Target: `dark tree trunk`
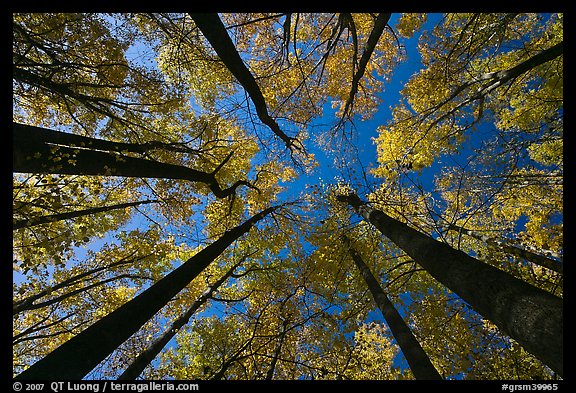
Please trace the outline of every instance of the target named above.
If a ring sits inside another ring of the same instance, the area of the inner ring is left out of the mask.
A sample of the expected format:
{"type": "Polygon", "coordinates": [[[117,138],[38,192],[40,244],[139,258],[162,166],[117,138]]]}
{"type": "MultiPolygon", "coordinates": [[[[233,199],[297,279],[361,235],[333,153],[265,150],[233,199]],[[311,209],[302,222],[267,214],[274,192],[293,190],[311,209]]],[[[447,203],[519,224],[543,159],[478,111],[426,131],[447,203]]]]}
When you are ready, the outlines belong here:
{"type": "Polygon", "coordinates": [[[280,356],[280,355],[286,334],[289,321],[290,320],[286,319],[282,323],[279,338],[269,367],[266,374],[265,380],[272,380],[275,372],[277,362],[280,356]]]}
{"type": "Polygon", "coordinates": [[[35,217],[17,221],[13,223],[13,230],[32,227],[38,225],[54,222],[70,219],[93,214],[127,208],[128,207],[138,206],[144,204],[156,203],[158,200],[145,200],[143,201],[139,201],[127,203],[106,206],[91,208],[83,210],[73,211],[64,213],[35,217]]]}
{"type": "Polygon", "coordinates": [[[378,210],[372,209],[354,193],[337,198],[349,204],[363,217],[425,269],[437,280],[468,303],[474,310],[490,321],[561,376],[563,375],[563,300],[558,297],[518,279],[507,273],[480,261],[466,254],[417,231],[378,210]]]}
{"type": "Polygon", "coordinates": [[[143,143],[134,143],[118,142],[83,136],[75,134],[57,131],[45,128],[17,123],[13,123],[13,133],[20,139],[31,141],[62,145],[97,150],[120,152],[145,153],[157,149],[186,153],[198,153],[196,151],[180,144],[171,144],[158,141],[150,141],[143,143]]]}
{"type": "Polygon", "coordinates": [[[369,268],[364,262],[361,257],[351,245],[348,238],[345,236],[344,241],[354,262],[362,275],[375,302],[379,308],[391,331],[402,351],[416,379],[431,380],[441,380],[443,379],[431,362],[429,358],[412,332],[390,300],[369,268]]]}
{"type": "MultiPolygon", "coordinates": [[[[357,93],[360,81],[364,74],[367,66],[372,54],[390,19],[391,15],[390,13],[379,13],[374,22],[374,26],[369,36],[359,62],[357,72],[355,72],[353,76],[352,85],[343,113],[343,118],[348,114],[352,107],[355,96],[357,93]]],[[[350,24],[354,24],[353,20],[351,20],[350,24]]]]}
{"type": "Polygon", "coordinates": [[[469,230],[453,224],[447,228],[462,233],[481,241],[482,241],[488,245],[498,248],[507,253],[518,257],[546,268],[557,272],[563,274],[563,264],[562,262],[530,251],[507,243],[506,241],[484,235],[475,231],[469,230]]]}
{"type": "Polygon", "coordinates": [[[187,311],[178,318],[172,322],[171,326],[159,337],[152,342],[146,349],[134,359],[126,369],[118,378],[118,380],[135,380],[162,350],[184,325],[186,325],[192,316],[212,295],[233,273],[239,264],[236,264],[231,268],[213,284],[189,307],[187,311]]]}
{"type": "Polygon", "coordinates": [[[288,148],[292,148],[295,138],[290,137],[283,132],[276,121],[269,115],[264,97],[254,77],[244,63],[236,49],[225,27],[219,17],[217,13],[191,13],[190,16],[205,37],[210,43],[223,63],[239,82],[246,91],[254,104],[258,118],[274,132],[285,144],[288,148]]]}
{"type": "MultiPolygon", "coordinates": [[[[215,174],[230,157],[230,155],[211,173],[202,172],[188,167],[128,156],[114,152],[72,147],[53,144],[44,141],[53,137],[45,136],[40,140],[29,140],[27,132],[20,132],[23,128],[28,127],[17,123],[13,123],[13,172],[23,173],[112,176],[173,179],[186,180],[206,184],[218,199],[233,195],[240,185],[253,186],[246,181],[241,180],[226,189],[222,189],[216,179],[215,174]]],[[[53,130],[43,129],[45,135],[53,130]]],[[[91,138],[98,143],[108,142],[91,138]]],[[[52,138],[61,138],[61,136],[55,136],[52,138]]]]}
{"type": "Polygon", "coordinates": [[[267,209],[255,215],[240,225],[224,233],[218,240],[206,247],[179,267],[160,280],[142,293],[98,321],[60,346],[17,376],[18,380],[37,379],[59,379],[64,380],[81,379],[132,335],[161,309],[227,248],[232,243],[250,230],[253,225],[279,207],[275,206],[267,209]]]}

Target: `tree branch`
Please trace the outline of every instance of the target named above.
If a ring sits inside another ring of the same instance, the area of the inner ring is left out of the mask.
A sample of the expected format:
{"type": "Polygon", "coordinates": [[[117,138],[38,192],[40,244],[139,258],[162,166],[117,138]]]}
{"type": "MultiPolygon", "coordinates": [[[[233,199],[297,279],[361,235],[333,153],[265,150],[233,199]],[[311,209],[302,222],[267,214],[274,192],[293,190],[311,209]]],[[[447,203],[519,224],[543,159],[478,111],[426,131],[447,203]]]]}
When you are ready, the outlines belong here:
{"type": "Polygon", "coordinates": [[[194,21],[196,25],[212,46],[224,64],[245,89],[254,104],[259,119],[273,131],[285,144],[291,150],[295,148],[300,151],[300,148],[293,143],[298,139],[290,137],[283,132],[276,121],[269,115],[266,103],[263,95],[253,76],[244,63],[228,34],[225,27],[219,17],[216,13],[209,14],[191,13],[189,14],[194,21]]]}
{"type": "MultiPolygon", "coordinates": [[[[366,43],[366,45],[358,64],[358,69],[353,77],[352,84],[349,96],[346,102],[342,118],[343,119],[347,116],[352,109],[354,99],[359,87],[359,83],[365,72],[371,56],[390,19],[391,15],[390,13],[380,13],[375,20],[374,26],[366,43]]],[[[351,15],[349,24],[354,24],[351,15]]],[[[352,31],[355,39],[355,27],[352,31]]]]}

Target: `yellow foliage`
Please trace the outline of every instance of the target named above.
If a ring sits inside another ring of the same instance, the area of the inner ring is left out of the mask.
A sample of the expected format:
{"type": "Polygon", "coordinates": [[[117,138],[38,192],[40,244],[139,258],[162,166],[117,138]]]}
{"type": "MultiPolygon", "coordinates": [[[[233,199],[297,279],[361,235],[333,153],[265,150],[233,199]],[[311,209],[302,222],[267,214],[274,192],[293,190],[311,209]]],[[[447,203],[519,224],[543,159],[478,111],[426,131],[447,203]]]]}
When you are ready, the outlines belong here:
{"type": "Polygon", "coordinates": [[[402,13],[400,18],[395,27],[399,35],[406,38],[411,38],[418,29],[420,29],[427,19],[427,13],[402,13]]]}

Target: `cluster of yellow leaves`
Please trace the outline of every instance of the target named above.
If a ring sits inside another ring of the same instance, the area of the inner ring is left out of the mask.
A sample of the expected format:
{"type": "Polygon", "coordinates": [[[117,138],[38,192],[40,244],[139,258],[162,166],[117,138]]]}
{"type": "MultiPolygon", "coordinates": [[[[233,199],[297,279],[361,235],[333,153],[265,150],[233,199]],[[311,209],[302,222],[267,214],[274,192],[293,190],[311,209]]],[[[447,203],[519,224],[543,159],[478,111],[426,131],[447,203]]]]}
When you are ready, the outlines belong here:
{"type": "Polygon", "coordinates": [[[451,96],[458,90],[489,72],[508,70],[561,40],[561,16],[554,16],[542,31],[536,34],[530,28],[539,20],[535,14],[522,15],[511,19],[505,15],[481,14],[477,15],[453,14],[434,30],[436,46],[428,40],[421,40],[420,49],[425,67],[420,72],[413,76],[402,91],[405,101],[394,107],[392,112],[393,120],[387,125],[378,128],[379,135],[374,141],[377,146],[379,166],[372,171],[377,176],[393,180],[403,168],[418,170],[429,166],[442,154],[455,151],[466,138],[465,132],[471,128],[489,108],[495,116],[494,122],[501,130],[517,132],[537,132],[541,126],[549,124],[562,104],[562,57],[534,69],[509,83],[508,89],[498,88],[481,102],[476,99],[466,102],[477,91],[469,87],[470,93],[451,96]],[[523,40],[522,49],[490,54],[495,48],[500,48],[502,40],[523,40]],[[465,50],[459,47],[452,48],[449,36],[458,36],[458,41],[470,43],[465,50]],[[477,26],[462,29],[473,18],[477,26]],[[533,86],[536,79],[543,81],[537,86],[533,86]],[[479,36],[486,37],[487,41],[480,41],[479,36]]]}
{"type": "Polygon", "coordinates": [[[173,268],[171,256],[177,249],[172,239],[164,239],[158,227],[153,227],[148,230],[138,229],[117,234],[114,240],[109,239],[99,247],[95,244],[84,256],[65,261],[67,266],[37,268],[37,274],[25,276],[23,281],[14,284],[12,299],[16,302],[45,291],[45,295],[36,300],[35,304],[47,302],[42,308],[21,311],[14,317],[14,336],[21,335],[13,346],[14,363],[19,365],[15,372],[36,359],[45,355],[99,318],[103,317],[128,301],[144,286],[161,278],[173,268]],[[56,288],[57,284],[71,282],[62,288],[56,288]],[[83,275],[95,269],[100,269],[88,275],[83,275]],[[126,262],[112,267],[116,262],[126,262]]]}
{"type": "Polygon", "coordinates": [[[256,174],[253,184],[254,188],[247,190],[247,199],[249,203],[247,208],[248,214],[253,215],[269,206],[272,202],[277,201],[280,193],[286,189],[285,184],[290,182],[297,177],[296,171],[291,167],[273,160],[254,167],[256,174]]]}
{"type": "Polygon", "coordinates": [[[93,315],[94,319],[99,319],[105,316],[130,300],[134,297],[134,295],[138,290],[137,288],[120,285],[106,290],[101,293],[106,301],[102,303],[101,307],[96,310],[93,315]]]}
{"type": "MultiPolygon", "coordinates": [[[[191,326],[177,335],[178,351],[168,350],[162,356],[162,363],[156,375],[167,375],[182,379],[209,378],[221,369],[225,368],[226,379],[263,379],[270,361],[278,346],[282,330],[283,318],[288,326],[296,319],[299,312],[298,306],[290,300],[293,295],[302,296],[302,292],[286,296],[287,284],[285,275],[271,270],[270,274],[258,274],[249,283],[255,285],[247,292],[249,296],[246,300],[246,313],[241,314],[224,312],[219,316],[213,315],[209,317],[196,319],[191,326]]],[[[296,336],[291,332],[286,332],[282,342],[281,352],[288,351],[293,355],[282,355],[281,360],[291,356],[295,356],[296,352],[290,349],[296,344],[296,336]]],[[[286,365],[282,361],[277,363],[276,378],[282,379],[288,377],[282,373],[291,371],[285,369],[286,365]]],[[[228,298],[239,297],[238,288],[246,293],[246,288],[232,286],[232,292],[223,291],[222,296],[228,298]]],[[[295,378],[293,373],[288,378],[295,378]]]]}
{"type": "Polygon", "coordinates": [[[529,184],[521,187],[521,192],[515,188],[510,188],[498,195],[497,202],[492,207],[493,214],[497,217],[502,217],[514,225],[522,219],[526,219],[525,228],[518,236],[528,244],[539,249],[558,251],[563,250],[563,224],[554,221],[555,215],[562,214],[563,206],[563,193],[561,187],[548,186],[544,187],[537,184],[529,184]]]}
{"type": "MultiPolygon", "coordinates": [[[[127,186],[131,183],[131,179],[103,181],[100,177],[81,176],[34,175],[26,177],[20,176],[14,178],[13,192],[14,198],[14,220],[19,220],[45,216],[57,213],[70,212],[130,201],[139,194],[130,194],[129,187],[125,188],[119,184],[127,186]]],[[[63,263],[75,247],[87,244],[91,239],[98,238],[108,231],[115,229],[127,221],[130,216],[130,209],[118,209],[107,212],[76,218],[72,221],[57,221],[37,226],[19,229],[14,232],[13,244],[15,264],[20,269],[26,270],[40,266],[63,263]]]]}
{"type": "Polygon", "coordinates": [[[511,340],[504,355],[500,348],[490,348],[484,359],[480,359],[469,372],[468,379],[479,380],[508,380],[512,379],[535,380],[549,380],[553,379],[548,369],[532,355],[523,349],[517,342],[511,340]]]}
{"type": "MultiPolygon", "coordinates": [[[[499,113],[499,118],[496,124],[500,129],[507,131],[518,130],[529,133],[537,133],[542,126],[547,127],[554,125],[555,114],[563,104],[563,57],[561,56],[540,66],[534,72],[521,79],[521,83],[517,83],[512,91],[503,92],[499,99],[503,108],[499,113]]],[[[549,48],[563,40],[563,14],[555,14],[543,33],[525,44],[521,51],[513,51],[502,55],[496,58],[491,65],[492,69],[506,69],[519,63],[528,56],[534,55],[545,49],[549,48]]]]}
{"type": "Polygon", "coordinates": [[[182,331],[176,336],[177,350],[170,348],[161,355],[162,362],[157,374],[166,376],[181,380],[190,379],[203,379],[218,371],[220,366],[235,350],[239,349],[242,338],[247,332],[239,326],[235,318],[227,318],[225,322],[214,316],[204,318],[193,323],[193,331],[182,331]]]}
{"type": "MultiPolygon", "coordinates": [[[[216,61],[216,57],[192,31],[195,27],[191,19],[187,15],[179,26],[181,30],[172,30],[168,36],[163,36],[162,41],[157,50],[156,61],[160,70],[166,75],[168,81],[193,93],[197,104],[207,109],[213,109],[217,99],[234,94],[235,88],[232,82],[233,78],[228,69],[220,62],[216,61]]],[[[159,21],[158,24],[169,25],[169,23],[159,21]]]]}
{"type": "MultiPolygon", "coordinates": [[[[20,343],[13,346],[13,369],[22,371],[26,369],[34,362],[37,357],[41,357],[57,348],[59,345],[73,337],[76,332],[73,328],[73,323],[69,319],[64,323],[58,324],[58,328],[62,330],[61,334],[37,339],[37,340],[20,343]]],[[[28,313],[13,321],[13,337],[18,337],[18,335],[25,334],[27,329],[36,326],[41,323],[49,324],[52,323],[58,323],[58,316],[50,317],[47,313],[40,311],[28,313]]]]}
{"type": "Polygon", "coordinates": [[[470,326],[470,317],[466,315],[466,309],[462,305],[454,304],[447,299],[445,294],[436,293],[426,296],[418,301],[411,304],[410,308],[412,321],[411,325],[415,335],[441,375],[449,376],[467,372],[472,365],[474,349],[480,345],[474,341],[478,339],[478,334],[472,334],[470,326]]]}
{"type": "Polygon", "coordinates": [[[417,225],[422,222],[425,222],[428,215],[427,202],[428,204],[432,193],[423,190],[411,185],[401,185],[401,192],[398,192],[395,183],[391,182],[386,184],[382,184],[375,190],[366,196],[368,201],[373,203],[374,208],[381,210],[393,218],[413,225],[417,225]]]}
{"type": "MultiPolygon", "coordinates": [[[[42,65],[53,65],[51,79],[54,83],[82,86],[81,93],[90,95],[96,93],[101,98],[114,99],[120,91],[116,88],[103,86],[122,86],[127,74],[126,61],[123,54],[130,44],[112,36],[100,14],[57,13],[48,15],[39,13],[21,13],[14,16],[16,39],[27,43],[29,51],[16,58],[14,62],[24,64],[32,61],[42,65]],[[42,46],[42,41],[47,42],[46,46],[42,46]]],[[[18,91],[17,95],[22,94],[23,99],[18,101],[26,112],[25,118],[35,123],[56,124],[67,117],[62,117],[66,112],[62,103],[30,89],[29,91],[18,91]],[[45,115],[56,115],[55,119],[45,115]]],[[[24,47],[16,46],[17,54],[24,47]]]]}
{"type": "Polygon", "coordinates": [[[111,129],[120,134],[136,130],[147,130],[151,115],[166,114],[183,104],[185,96],[182,91],[176,89],[159,73],[147,64],[142,64],[141,58],[126,56],[134,46],[144,45],[145,38],[133,27],[131,19],[119,14],[114,17],[106,17],[101,14],[79,14],[75,13],[57,14],[27,13],[15,15],[14,63],[23,74],[31,73],[29,79],[40,79],[36,82],[14,83],[14,120],[29,124],[37,124],[57,128],[65,126],[74,132],[85,135],[96,135],[103,125],[109,136],[111,129]]]}
{"type": "Polygon", "coordinates": [[[531,159],[542,164],[551,166],[555,165],[560,166],[563,164],[563,139],[554,139],[550,140],[544,140],[543,142],[531,144],[527,149],[531,159]]]}
{"type": "MultiPolygon", "coordinates": [[[[486,368],[472,357],[487,336],[469,328],[476,321],[464,307],[455,307],[425,274],[413,273],[415,264],[380,238],[366,222],[352,228],[350,211],[334,198],[355,188],[340,181],[331,193],[308,194],[308,201],[315,204],[310,225],[281,210],[233,245],[234,250],[215,261],[161,312],[161,318],[173,320],[189,307],[205,289],[226,271],[241,252],[252,253],[243,269],[256,268],[248,276],[232,279],[219,291],[224,299],[247,299],[218,306],[219,316],[200,317],[178,334],[176,344],[163,353],[159,367],[148,376],[181,379],[208,378],[224,367],[229,379],[263,379],[279,344],[284,321],[290,328],[284,340],[274,377],[291,379],[299,377],[369,379],[412,378],[410,373],[393,367],[398,352],[385,325],[363,322],[374,307],[342,241],[342,233],[349,235],[363,259],[383,283],[392,295],[429,292],[418,302],[411,303],[411,325],[442,374],[484,375],[486,368]],[[304,240],[313,251],[301,250],[304,240]]],[[[262,141],[251,135],[238,115],[217,116],[217,106],[237,109],[233,77],[196,33],[189,16],[169,18],[164,15],[138,15],[133,22],[153,50],[166,90],[131,73],[123,56],[134,40],[96,40],[102,47],[93,49],[90,38],[112,36],[107,30],[95,30],[97,17],[83,16],[63,21],[61,15],[48,25],[57,39],[69,33],[62,25],[76,26],[69,41],[97,71],[67,71],[72,81],[114,85],[101,90],[105,99],[115,99],[120,86],[134,83],[138,109],[149,108],[146,103],[166,101],[157,111],[141,116],[139,110],[123,113],[124,123],[113,118],[102,127],[102,135],[120,141],[180,143],[185,140],[194,153],[177,155],[165,149],[147,153],[147,157],[212,173],[223,189],[243,179],[254,187],[239,187],[234,197],[206,201],[209,189],[169,180],[109,182],[94,178],[58,182],[59,192],[41,193],[36,176],[15,183],[20,216],[34,216],[71,207],[131,200],[146,186],[164,202],[159,209],[163,225],[182,229],[200,208],[206,225],[201,225],[208,242],[279,200],[285,185],[297,177],[295,169],[273,155],[260,162],[262,141]],[[198,106],[181,101],[191,95],[198,106]],[[197,107],[208,114],[195,115],[197,107]]],[[[253,23],[244,23],[270,14],[223,14],[240,54],[257,79],[272,115],[305,127],[330,99],[340,117],[350,93],[350,84],[375,18],[368,14],[352,14],[359,42],[355,49],[349,27],[328,54],[325,49],[339,15],[305,14],[269,18],[253,23]],[[292,23],[289,33],[293,50],[288,45],[282,23],[290,16],[292,23]]],[[[470,113],[457,108],[458,103],[445,103],[443,112],[457,111],[449,120],[429,117],[427,112],[439,105],[466,79],[458,72],[462,56],[444,73],[442,49],[421,45],[425,68],[405,86],[405,102],[393,109],[394,123],[379,128],[377,143],[379,166],[373,174],[393,180],[405,170],[420,170],[431,165],[440,154],[455,150],[464,140],[470,113]]],[[[15,346],[14,363],[21,368],[77,333],[87,322],[103,317],[133,297],[148,281],[155,282],[203,247],[177,243],[177,234],[156,226],[149,232],[120,232],[123,249],[153,256],[108,273],[137,275],[62,301],[58,315],[49,316],[50,309],[25,313],[15,322],[15,335],[41,322],[49,326],[49,333],[69,329],[50,340],[33,340],[15,346]],[[78,313],[77,319],[57,321],[69,311],[78,313]],[[36,343],[50,343],[36,350],[36,343]]],[[[530,78],[512,87],[513,98],[502,105],[505,94],[488,100],[502,130],[534,132],[559,109],[562,95],[562,65],[560,60],[551,68],[539,71],[545,83],[529,90],[530,78]]],[[[521,193],[511,187],[497,195],[491,211],[495,222],[516,223],[525,213],[529,215],[525,233],[532,245],[560,250],[562,226],[549,223],[562,206],[561,193],[554,189],[552,199],[544,187],[526,186],[521,193]]],[[[119,228],[130,219],[130,211],[119,211],[100,219],[92,217],[47,226],[46,242],[31,243],[38,233],[17,232],[17,266],[42,266],[40,261],[61,258],[66,247],[85,245],[90,239],[119,228]],[[68,225],[70,234],[65,246],[54,246],[50,234],[64,231],[68,225]],[[35,261],[28,255],[38,251],[35,261]]],[[[404,58],[391,31],[386,29],[367,67],[354,103],[354,113],[368,119],[380,104],[379,95],[394,66],[404,58]]],[[[430,194],[413,187],[398,189],[393,181],[366,196],[371,205],[412,226],[426,221],[430,194]]],[[[478,21],[478,31],[461,36],[464,47],[486,54],[483,48],[530,33],[536,17],[519,18],[507,34],[501,15],[487,15],[478,21]]],[[[55,112],[63,112],[61,124],[72,124],[70,110],[61,101],[22,92],[15,118],[47,123],[55,112]]],[[[105,253],[97,262],[81,263],[69,269],[58,267],[50,274],[43,268],[37,277],[13,288],[18,297],[47,287],[93,267],[105,264],[115,256],[105,253]]],[[[480,204],[472,190],[454,190],[455,176],[437,180],[449,205],[445,214],[455,216],[463,209],[480,204]]],[[[562,140],[545,138],[527,147],[531,159],[546,165],[561,165],[562,140]]],[[[481,57],[471,62],[475,77],[491,70],[509,69],[529,55],[517,50],[487,59],[481,57]]],[[[525,50],[533,54],[562,38],[558,22],[541,35],[526,41],[525,50]]],[[[426,14],[403,14],[397,26],[399,36],[410,37],[426,22],[426,14]]],[[[459,14],[446,20],[435,36],[449,44],[470,15],[459,14]]],[[[509,366],[517,357],[530,362],[515,346],[501,363],[509,366]]],[[[157,330],[145,325],[141,333],[145,343],[151,342],[157,330]]],[[[317,165],[312,154],[300,157],[307,171],[317,165]]],[[[101,126],[96,115],[84,125],[101,126]]],[[[45,28],[31,15],[27,24],[45,28]]],[[[477,224],[486,218],[480,215],[467,222],[477,224]]],[[[473,107],[473,116],[479,116],[479,107],[473,107]]],[[[464,247],[478,247],[474,240],[464,247]]],[[[493,334],[493,327],[479,327],[493,334]]],[[[525,375],[540,370],[530,367],[525,375]]],[[[69,288],[81,289],[85,282],[69,288]]],[[[498,353],[496,344],[488,350],[498,353]]]]}
{"type": "Polygon", "coordinates": [[[398,350],[390,342],[388,329],[383,325],[372,322],[360,325],[359,329],[354,333],[355,349],[355,355],[350,366],[356,371],[352,374],[355,379],[393,380],[398,378],[400,374],[393,366],[393,362],[398,350]]]}
{"type": "Polygon", "coordinates": [[[399,106],[393,110],[394,125],[386,126],[379,126],[377,130],[379,136],[373,139],[377,149],[377,158],[379,165],[370,172],[378,177],[382,177],[392,181],[407,170],[411,170],[419,172],[433,163],[439,154],[455,151],[454,143],[461,143],[465,136],[457,131],[452,124],[445,123],[433,128],[429,128],[424,124],[415,124],[412,119],[407,116],[406,108],[399,106]]]}
{"type": "Polygon", "coordinates": [[[407,38],[411,38],[422,26],[427,20],[427,13],[402,13],[401,17],[395,26],[397,33],[401,36],[407,38]]]}
{"type": "MultiPolygon", "coordinates": [[[[288,119],[297,124],[307,124],[314,117],[322,114],[324,104],[330,99],[334,108],[338,107],[336,115],[340,117],[349,97],[353,75],[358,71],[358,62],[374,24],[374,17],[369,14],[352,14],[357,41],[355,45],[351,28],[344,28],[337,41],[339,14],[313,13],[315,14],[300,13],[277,16],[266,14],[223,14],[222,18],[229,25],[234,25],[233,34],[236,46],[242,54],[247,53],[247,63],[254,74],[266,100],[270,112],[276,116],[288,119]],[[284,31],[289,16],[289,31],[284,31]],[[247,23],[253,19],[257,22],[247,23]]],[[[371,117],[380,103],[378,95],[391,71],[401,58],[392,33],[386,29],[368,63],[354,102],[353,114],[360,114],[363,119],[371,117]]]]}

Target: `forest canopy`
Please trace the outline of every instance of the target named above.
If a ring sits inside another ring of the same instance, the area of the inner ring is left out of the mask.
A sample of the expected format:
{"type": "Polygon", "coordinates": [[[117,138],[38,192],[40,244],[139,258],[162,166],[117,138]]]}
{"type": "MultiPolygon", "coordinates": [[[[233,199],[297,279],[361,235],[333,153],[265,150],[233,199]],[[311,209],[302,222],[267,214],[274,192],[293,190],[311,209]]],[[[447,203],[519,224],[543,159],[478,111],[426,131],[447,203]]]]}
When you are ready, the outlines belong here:
{"type": "Polygon", "coordinates": [[[14,13],[13,22],[13,376],[18,379],[126,379],[261,380],[562,379],[563,373],[563,13],[122,13],[14,13]]]}

